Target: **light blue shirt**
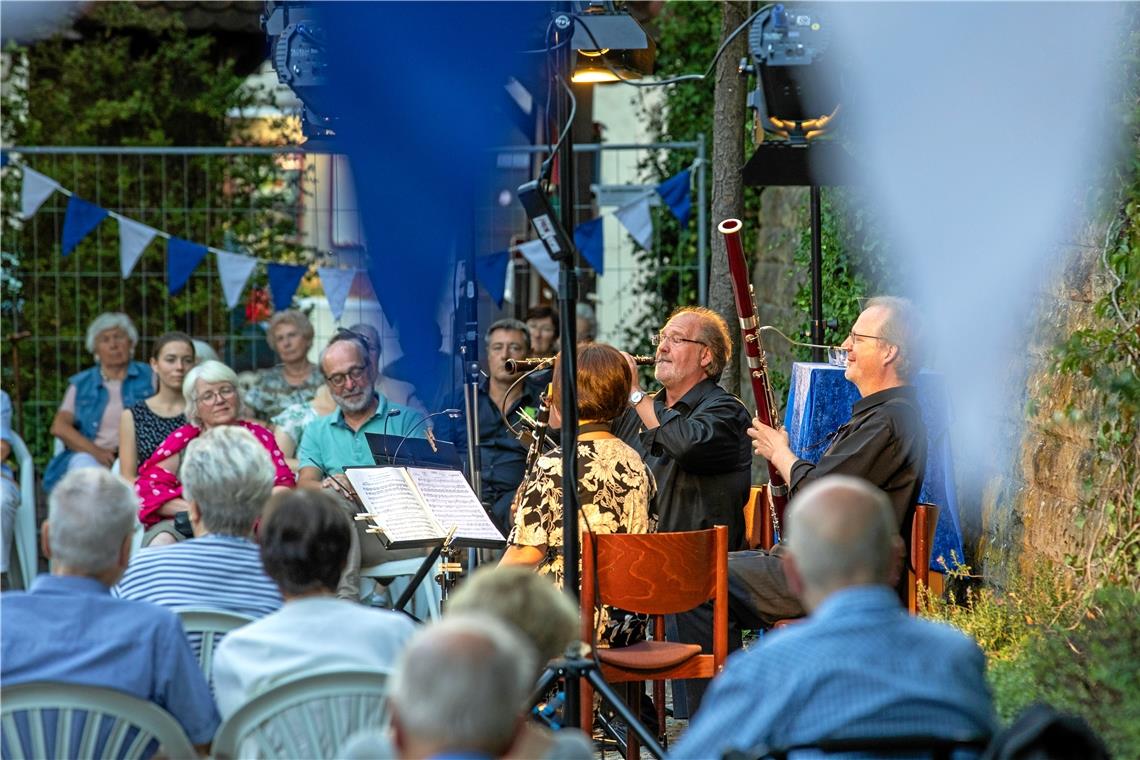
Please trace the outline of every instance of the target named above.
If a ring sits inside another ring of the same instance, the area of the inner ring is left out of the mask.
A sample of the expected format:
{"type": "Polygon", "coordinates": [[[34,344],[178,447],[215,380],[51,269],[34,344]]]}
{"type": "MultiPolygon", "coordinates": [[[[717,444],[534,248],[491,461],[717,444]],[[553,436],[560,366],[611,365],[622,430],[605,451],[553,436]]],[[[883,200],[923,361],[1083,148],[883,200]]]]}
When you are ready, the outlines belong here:
{"type": "Polygon", "coordinates": [[[831,594],[807,620],[770,633],[755,647],[730,658],[723,672],[714,679],[692,724],[669,753],[672,758],[719,757],[727,750],[752,748],[762,743],[775,748],[827,739],[920,735],[950,738],[989,737],[996,725],[991,696],[985,677],[985,656],[974,641],[950,626],[910,616],[901,607],[894,591],[884,586],[858,586],[831,594]]]}
{"type": "Polygon", "coordinates": [[[172,714],[194,744],[210,743],[220,721],[207,684],[176,615],[152,604],[113,598],[107,587],[95,579],[71,576],[40,575],[29,592],[6,592],[0,596],[2,658],[0,662],[0,680],[6,686],[36,681],[53,681],[110,688],[152,702],[172,714]]]}
{"type": "Polygon", "coordinates": [[[316,467],[328,475],[342,473],[346,466],[374,466],[375,462],[365,433],[375,433],[401,437],[405,436],[424,438],[427,425],[423,424],[424,416],[419,412],[405,406],[391,402],[384,395],[377,394],[379,403],[373,416],[355,431],[345,422],[342,409],[312,421],[305,429],[298,454],[299,468],[316,467]]]}

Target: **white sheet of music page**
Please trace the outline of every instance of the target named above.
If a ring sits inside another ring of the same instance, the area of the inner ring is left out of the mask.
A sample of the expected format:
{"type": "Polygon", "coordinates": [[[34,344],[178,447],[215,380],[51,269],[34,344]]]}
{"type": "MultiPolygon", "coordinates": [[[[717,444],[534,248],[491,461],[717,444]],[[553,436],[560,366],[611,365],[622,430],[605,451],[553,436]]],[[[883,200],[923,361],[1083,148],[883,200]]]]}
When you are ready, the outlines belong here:
{"type": "Polygon", "coordinates": [[[502,542],[505,538],[490,519],[461,472],[454,470],[419,468],[408,468],[408,473],[437,521],[446,533],[453,526],[457,527],[456,535],[462,538],[497,541],[502,542]]]}
{"type": "Polygon", "coordinates": [[[365,508],[390,541],[397,542],[442,538],[441,529],[416,494],[404,468],[388,467],[370,468],[348,468],[345,473],[365,508]]]}

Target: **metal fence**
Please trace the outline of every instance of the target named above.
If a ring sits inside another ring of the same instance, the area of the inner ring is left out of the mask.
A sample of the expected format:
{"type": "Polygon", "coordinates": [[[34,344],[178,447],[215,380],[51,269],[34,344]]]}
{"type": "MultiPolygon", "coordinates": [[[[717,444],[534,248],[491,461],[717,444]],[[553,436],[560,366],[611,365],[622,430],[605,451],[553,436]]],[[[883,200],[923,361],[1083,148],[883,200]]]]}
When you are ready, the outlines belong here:
{"type": "MultiPolygon", "coordinates": [[[[175,328],[209,342],[223,360],[240,370],[273,364],[257,315],[247,319],[251,298],[249,286],[235,309],[227,309],[213,256],[206,256],[181,293],[170,297],[166,247],[160,240],[150,244],[128,277],[120,272],[119,236],[115,221],[103,221],[67,258],[60,255],[60,242],[68,198],[58,191],[47,199],[32,218],[20,222],[18,173],[5,168],[3,251],[15,258],[5,258],[2,327],[3,388],[18,402],[17,421],[38,462],[45,462],[53,445],[47,430],[71,375],[92,364],[83,343],[87,324],[103,311],[124,311],[135,321],[141,335],[135,358],[144,358],[153,338],[175,328]]],[[[348,164],[342,157],[299,152],[294,148],[148,148],[28,147],[8,149],[8,157],[45,175],[85,200],[171,235],[214,248],[253,255],[261,261],[249,285],[264,288],[266,262],[368,267],[348,164]]],[[[583,194],[577,209],[579,222],[604,215],[607,250],[605,275],[584,278],[585,291],[596,306],[603,338],[620,344],[623,336],[640,333],[653,292],[645,293],[644,263],[635,256],[633,243],[612,215],[615,205],[645,183],[646,166],[665,151],[682,151],[694,163],[697,261],[654,249],[661,271],[675,270],[698,280],[698,293],[706,293],[708,242],[704,138],[698,141],[639,145],[580,144],[574,149],[592,164],[591,194],[583,194]]],[[[527,234],[527,225],[516,200],[504,205],[500,191],[486,209],[489,218],[479,239],[480,253],[503,249],[527,234]]],[[[384,320],[365,276],[356,278],[340,324],[380,320],[389,361],[399,357],[397,337],[384,320]]],[[[520,318],[532,303],[553,297],[553,291],[516,255],[515,286],[503,311],[520,318]]],[[[501,148],[497,182],[511,192],[531,176],[544,146],[501,148]]],[[[306,278],[297,294],[301,307],[311,310],[319,348],[336,328],[315,275],[306,278]]],[[[503,315],[483,298],[481,320],[503,315]]]]}

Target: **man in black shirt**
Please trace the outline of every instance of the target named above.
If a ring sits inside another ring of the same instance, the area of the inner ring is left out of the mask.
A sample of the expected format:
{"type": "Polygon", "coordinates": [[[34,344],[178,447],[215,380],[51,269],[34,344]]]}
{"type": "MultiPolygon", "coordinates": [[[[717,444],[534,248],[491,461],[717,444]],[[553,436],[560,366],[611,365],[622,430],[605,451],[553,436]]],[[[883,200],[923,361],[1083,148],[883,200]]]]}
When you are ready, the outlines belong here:
{"type": "MultiPolygon", "coordinates": [[[[751,454],[747,432],[750,415],[742,402],[716,384],[733,351],[726,323],[717,313],[701,307],[686,307],[677,309],[657,336],[655,375],[664,389],[651,397],[641,390],[634,367],[629,410],[615,422],[613,432],[641,454],[656,479],[657,493],[653,511],[658,518],[658,532],[701,530],[719,524],[728,526],[730,548],[744,547],[743,507],[749,496],[751,477],[751,454]]],[[[667,619],[666,634],[672,640],[690,643],[701,643],[688,635],[687,613],[667,619]]],[[[686,717],[685,694],[703,691],[704,681],[687,681],[683,689],[674,688],[674,712],[677,717],[686,717]]]]}

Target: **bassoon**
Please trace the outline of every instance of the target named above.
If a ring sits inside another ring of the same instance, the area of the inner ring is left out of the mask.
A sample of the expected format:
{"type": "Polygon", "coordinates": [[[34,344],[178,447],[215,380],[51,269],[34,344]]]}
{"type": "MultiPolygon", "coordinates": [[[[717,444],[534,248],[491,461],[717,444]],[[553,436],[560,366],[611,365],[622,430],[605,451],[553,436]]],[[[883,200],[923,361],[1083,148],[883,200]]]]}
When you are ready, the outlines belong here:
{"type": "MultiPolygon", "coordinates": [[[[718,230],[724,237],[733,290],[743,338],[743,349],[746,354],[751,385],[756,404],[757,418],[763,423],[775,429],[780,428],[777,408],[769,379],[767,363],[762,343],[752,288],[748,275],[740,237],[742,221],[730,218],[723,221],[718,225],[718,230]]],[[[774,541],[779,541],[781,521],[787,501],[788,487],[783,477],[774,464],[768,461],[769,483],[767,490],[769,509],[772,523],[774,541]]]]}

